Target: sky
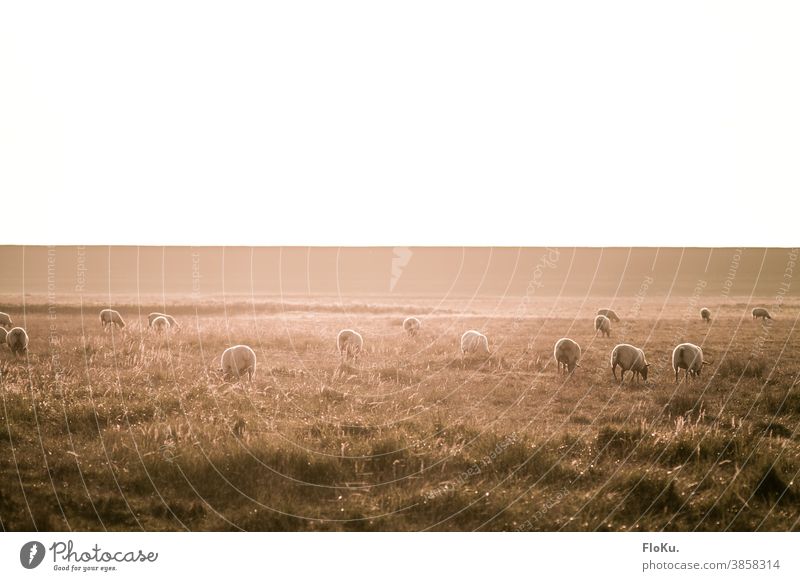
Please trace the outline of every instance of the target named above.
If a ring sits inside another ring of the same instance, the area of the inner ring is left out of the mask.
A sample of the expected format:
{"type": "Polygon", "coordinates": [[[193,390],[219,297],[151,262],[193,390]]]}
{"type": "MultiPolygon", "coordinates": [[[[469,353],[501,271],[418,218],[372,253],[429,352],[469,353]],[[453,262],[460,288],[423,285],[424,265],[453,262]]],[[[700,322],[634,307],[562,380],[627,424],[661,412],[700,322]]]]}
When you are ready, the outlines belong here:
{"type": "Polygon", "coordinates": [[[130,4],[93,0],[47,0],[0,4],[0,192],[5,193],[0,244],[94,243],[98,244],[421,245],[788,246],[796,243],[796,212],[787,211],[800,190],[800,75],[800,4],[793,2],[591,0],[478,2],[465,0],[242,2],[151,1],[130,4]]]}

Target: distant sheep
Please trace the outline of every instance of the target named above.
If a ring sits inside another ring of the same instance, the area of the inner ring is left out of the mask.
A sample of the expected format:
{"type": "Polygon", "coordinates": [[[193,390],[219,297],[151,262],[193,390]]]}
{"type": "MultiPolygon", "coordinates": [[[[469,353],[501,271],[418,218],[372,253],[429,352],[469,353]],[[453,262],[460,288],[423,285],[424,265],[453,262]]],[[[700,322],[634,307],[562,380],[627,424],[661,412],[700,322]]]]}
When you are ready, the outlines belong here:
{"type": "Polygon", "coordinates": [[[461,336],[460,344],[462,356],[469,354],[489,355],[488,338],[480,332],[473,330],[469,330],[461,336]]]}
{"type": "Polygon", "coordinates": [[[125,323],[118,311],[111,309],[103,309],[100,313],[100,320],[104,330],[111,326],[115,326],[121,328],[125,328],[125,323]]]}
{"type": "Polygon", "coordinates": [[[0,345],[5,344],[8,333],[8,332],[4,327],[0,327],[0,345]]]}
{"type": "Polygon", "coordinates": [[[252,381],[256,372],[256,355],[252,348],[246,345],[237,345],[229,348],[224,351],[221,358],[221,369],[224,376],[227,380],[236,380],[241,379],[246,373],[249,381],[252,381]]]}
{"type": "Polygon", "coordinates": [[[605,337],[610,337],[611,322],[609,318],[604,315],[598,315],[595,319],[594,323],[596,331],[601,332],[605,337]]]}
{"type": "Polygon", "coordinates": [[[23,328],[16,327],[7,332],[6,341],[12,353],[16,356],[21,355],[26,355],[29,341],[27,333],[23,328]]]}
{"type": "Polygon", "coordinates": [[[613,350],[611,356],[611,366],[615,381],[616,379],[616,369],[618,365],[621,369],[620,386],[624,381],[624,375],[626,371],[631,371],[638,384],[640,375],[647,382],[649,364],[646,360],[644,350],[628,344],[619,344],[613,350]]]}
{"type": "Polygon", "coordinates": [[[363,347],[363,337],[357,332],[350,329],[344,329],[337,334],[337,348],[343,359],[356,358],[361,354],[363,347]]]}
{"type": "Polygon", "coordinates": [[[155,320],[159,317],[163,317],[168,321],[170,329],[175,328],[181,328],[174,317],[170,315],[163,313],[153,312],[148,315],[148,326],[152,327],[155,320]]]}
{"type": "Polygon", "coordinates": [[[678,375],[680,369],[686,369],[686,379],[690,376],[700,376],[703,366],[709,364],[703,358],[703,351],[699,346],[689,343],[684,343],[679,345],[673,350],[672,359],[672,365],[675,372],[675,380],[678,384],[678,375]]]}
{"type": "Polygon", "coordinates": [[[610,309],[600,309],[597,311],[597,315],[601,315],[606,317],[610,319],[611,321],[616,322],[620,322],[620,319],[614,310],[610,309]]]}
{"type": "Polygon", "coordinates": [[[707,308],[701,308],[700,313],[701,317],[704,322],[709,323],[711,322],[711,311],[707,308]]]}
{"type": "Polygon", "coordinates": [[[9,328],[9,329],[13,327],[13,322],[11,318],[7,313],[1,312],[0,313],[0,326],[9,328]]]}
{"type": "Polygon", "coordinates": [[[752,315],[753,319],[760,319],[764,320],[769,319],[771,320],[772,318],[766,308],[761,307],[757,307],[752,310],[752,315]]]}
{"type": "Polygon", "coordinates": [[[164,316],[159,316],[154,318],[150,325],[151,328],[158,333],[162,333],[169,330],[171,326],[169,320],[164,316]]]}
{"type": "Polygon", "coordinates": [[[403,322],[403,328],[409,336],[414,336],[418,333],[421,326],[421,322],[417,318],[413,317],[407,317],[403,322]]]}
{"type": "Polygon", "coordinates": [[[578,343],[569,338],[561,338],[556,343],[554,347],[554,357],[558,364],[558,372],[570,373],[574,372],[575,368],[580,366],[579,361],[581,357],[581,349],[578,343]]]}

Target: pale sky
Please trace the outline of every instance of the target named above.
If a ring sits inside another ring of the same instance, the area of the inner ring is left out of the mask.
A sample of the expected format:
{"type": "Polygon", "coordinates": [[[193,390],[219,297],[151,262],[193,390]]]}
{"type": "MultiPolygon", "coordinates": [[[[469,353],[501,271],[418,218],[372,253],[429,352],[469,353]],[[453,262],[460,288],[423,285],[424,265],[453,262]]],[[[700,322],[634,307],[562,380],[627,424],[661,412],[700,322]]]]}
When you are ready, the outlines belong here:
{"type": "Polygon", "coordinates": [[[655,245],[793,245],[800,155],[800,6],[797,2],[685,1],[663,2],[622,1],[508,2],[444,1],[155,2],[57,1],[0,3],[0,185],[4,207],[0,243],[304,244],[655,245]],[[154,213],[168,216],[168,223],[151,224],[154,213]]]}

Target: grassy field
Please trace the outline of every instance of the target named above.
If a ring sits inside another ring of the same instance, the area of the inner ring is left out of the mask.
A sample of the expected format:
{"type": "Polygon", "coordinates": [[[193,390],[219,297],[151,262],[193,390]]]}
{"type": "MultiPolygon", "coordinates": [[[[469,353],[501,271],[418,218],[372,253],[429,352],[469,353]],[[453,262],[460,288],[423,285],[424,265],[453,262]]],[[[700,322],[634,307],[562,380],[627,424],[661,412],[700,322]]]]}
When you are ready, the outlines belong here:
{"type": "Polygon", "coordinates": [[[129,323],[124,332],[102,333],[97,317],[100,305],[26,303],[1,305],[30,333],[28,358],[15,359],[6,347],[0,348],[0,523],[3,530],[709,530],[795,530],[800,528],[797,478],[800,467],[800,356],[795,328],[800,302],[785,301],[772,322],[753,322],[748,311],[756,305],[772,306],[768,299],[731,298],[687,306],[687,299],[648,297],[646,302],[575,299],[352,300],[343,305],[335,299],[194,304],[177,300],[166,308],[182,322],[182,330],[160,339],[145,328],[147,312],[165,308],[123,297],[115,303],[129,323]],[[644,347],[651,365],[649,383],[618,386],[610,375],[609,352],[620,341],[644,347]],[[225,383],[216,370],[222,349],[239,342],[251,345],[259,356],[256,380],[250,384],[225,383]],[[702,345],[711,364],[699,379],[675,385],[670,364],[671,349],[684,340],[702,345]],[[363,333],[367,350],[360,364],[342,366],[334,347],[336,332],[348,326],[363,333]],[[582,365],[571,378],[557,375],[552,346],[562,336],[570,336],[583,346],[582,365]],[[459,360],[458,337],[470,327],[487,333],[493,353],[489,360],[459,360]],[[595,309],[612,305],[622,317],[607,340],[594,335],[592,321],[595,309]],[[424,320],[421,335],[410,340],[401,333],[402,318],[411,313],[424,320]],[[700,321],[699,306],[713,308],[712,325],[700,321]]]}

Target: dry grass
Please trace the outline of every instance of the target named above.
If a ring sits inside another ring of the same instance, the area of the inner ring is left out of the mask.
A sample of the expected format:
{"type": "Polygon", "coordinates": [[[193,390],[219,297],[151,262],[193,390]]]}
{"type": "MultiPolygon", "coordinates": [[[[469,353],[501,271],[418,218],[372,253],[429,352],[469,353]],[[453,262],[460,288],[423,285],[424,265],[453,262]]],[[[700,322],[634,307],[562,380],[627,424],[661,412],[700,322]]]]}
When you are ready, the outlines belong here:
{"type": "Polygon", "coordinates": [[[0,348],[0,526],[10,530],[797,530],[800,402],[799,362],[792,322],[798,305],[786,302],[781,319],[766,325],[750,321],[747,303],[716,306],[713,324],[664,318],[665,310],[642,311],[636,320],[615,327],[609,340],[594,335],[591,310],[566,302],[520,317],[486,303],[452,301],[423,318],[423,332],[412,341],[401,334],[400,322],[414,305],[382,303],[343,306],[330,302],[227,307],[211,304],[177,310],[184,328],[161,342],[135,320],[160,306],[136,306],[128,299],[126,331],[103,334],[92,309],[83,321],[75,305],[58,305],[52,343],[46,311],[34,306],[25,313],[32,341],[28,359],[14,360],[5,347],[0,348]],[[652,365],[648,384],[615,384],[607,364],[611,347],[624,340],[644,347],[652,365]],[[226,384],[216,371],[218,354],[235,342],[252,345],[260,359],[253,384],[226,384]],[[676,385],[668,362],[673,345],[685,340],[703,344],[713,362],[698,380],[676,385]],[[366,352],[361,363],[341,365],[333,347],[337,330],[354,327],[365,335],[366,352]],[[580,342],[585,356],[574,376],[558,376],[551,347],[563,335],[580,342]],[[487,332],[494,354],[487,360],[460,360],[457,339],[467,327],[487,332]]]}

